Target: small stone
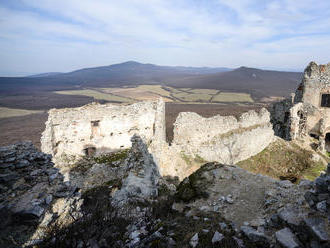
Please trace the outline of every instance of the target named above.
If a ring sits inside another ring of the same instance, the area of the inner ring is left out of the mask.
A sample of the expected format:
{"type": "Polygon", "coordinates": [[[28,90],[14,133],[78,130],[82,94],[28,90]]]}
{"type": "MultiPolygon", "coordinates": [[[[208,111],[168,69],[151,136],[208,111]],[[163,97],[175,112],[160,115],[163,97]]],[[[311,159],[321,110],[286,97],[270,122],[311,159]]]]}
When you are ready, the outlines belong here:
{"type": "Polygon", "coordinates": [[[4,163],[0,161],[0,169],[3,169],[10,168],[14,167],[14,164],[10,163],[4,163]]]}
{"type": "Polygon", "coordinates": [[[307,189],[312,187],[313,186],[313,182],[309,180],[303,179],[302,179],[299,184],[299,187],[307,189]]]}
{"type": "Polygon", "coordinates": [[[318,194],[317,197],[318,201],[323,201],[329,199],[330,199],[330,195],[328,193],[324,193],[322,194],[318,194]]]}
{"type": "Polygon", "coordinates": [[[176,244],[176,243],[172,238],[168,238],[168,242],[169,246],[175,246],[176,244]]]}
{"type": "Polygon", "coordinates": [[[53,180],[57,178],[58,174],[59,173],[55,173],[49,176],[49,179],[52,183],[53,180]]]}
{"type": "Polygon", "coordinates": [[[232,204],[234,203],[234,200],[233,200],[231,195],[229,195],[225,198],[227,203],[232,204]]]}
{"type": "Polygon", "coordinates": [[[321,177],[321,176],[315,179],[315,184],[316,192],[319,193],[327,193],[328,189],[328,184],[325,177],[321,177]]]}
{"type": "Polygon", "coordinates": [[[305,199],[311,208],[312,207],[313,207],[317,201],[317,197],[315,193],[310,191],[307,191],[304,196],[305,198],[305,199]]]}
{"type": "Polygon", "coordinates": [[[327,212],[327,205],[326,200],[320,202],[318,203],[317,203],[316,207],[318,211],[326,213],[324,212],[327,212]]]}
{"type": "Polygon", "coordinates": [[[224,231],[228,228],[227,224],[223,222],[220,222],[219,225],[221,230],[224,231]]]}
{"type": "Polygon", "coordinates": [[[24,168],[30,165],[30,162],[27,160],[22,160],[14,166],[17,168],[24,168]]]}
{"type": "Polygon", "coordinates": [[[5,163],[12,163],[12,162],[16,161],[16,157],[11,157],[6,159],[5,158],[5,163]]]}
{"type": "Polygon", "coordinates": [[[36,176],[41,174],[42,172],[42,170],[40,169],[35,169],[37,170],[33,170],[30,174],[30,176],[36,176]]]}
{"type": "Polygon", "coordinates": [[[191,247],[195,248],[198,244],[199,240],[198,235],[198,233],[197,233],[191,238],[189,243],[191,247]]]}
{"type": "Polygon", "coordinates": [[[172,210],[176,211],[180,213],[182,213],[184,210],[184,205],[179,203],[173,203],[172,208],[172,210]]]}
{"type": "Polygon", "coordinates": [[[301,222],[302,222],[302,218],[298,216],[300,215],[293,209],[291,208],[283,208],[278,214],[279,219],[283,222],[287,224],[292,228],[297,228],[299,227],[301,222]]]}
{"type": "Polygon", "coordinates": [[[269,244],[269,240],[267,236],[266,237],[264,233],[261,233],[252,228],[253,227],[247,226],[243,226],[242,225],[241,230],[246,237],[253,242],[260,244],[266,245],[269,244]]]}
{"type": "Polygon", "coordinates": [[[137,230],[133,232],[129,235],[129,237],[132,241],[133,240],[139,237],[141,233],[139,232],[141,231],[137,230]]]}
{"type": "Polygon", "coordinates": [[[36,217],[40,217],[44,212],[45,209],[39,206],[39,205],[35,205],[29,209],[27,209],[21,212],[21,214],[25,215],[26,216],[31,215],[36,217]]]}
{"type": "Polygon", "coordinates": [[[235,241],[236,245],[237,248],[245,248],[243,240],[240,239],[234,236],[233,239],[235,241]]]}
{"type": "Polygon", "coordinates": [[[224,237],[224,235],[220,233],[217,231],[216,231],[213,236],[212,241],[213,244],[217,242],[221,242],[224,237]]]}
{"type": "Polygon", "coordinates": [[[48,195],[45,199],[45,203],[48,205],[52,202],[53,198],[53,196],[52,195],[48,195]]]}
{"type": "Polygon", "coordinates": [[[293,186],[294,185],[290,182],[292,181],[286,180],[281,181],[277,182],[278,185],[283,188],[289,188],[293,186]]]}
{"type": "Polygon", "coordinates": [[[276,240],[280,243],[282,247],[287,248],[297,248],[301,247],[299,241],[289,228],[285,228],[280,230],[275,233],[276,240]]]}
{"type": "Polygon", "coordinates": [[[54,215],[53,217],[53,214],[49,213],[46,213],[40,225],[40,226],[45,227],[46,227],[50,224],[53,219],[54,215]]]}
{"type": "Polygon", "coordinates": [[[324,219],[317,217],[313,217],[309,218],[305,218],[304,221],[309,230],[313,235],[317,237],[319,241],[326,242],[324,241],[329,241],[330,239],[329,235],[326,229],[326,225],[324,219]]]}

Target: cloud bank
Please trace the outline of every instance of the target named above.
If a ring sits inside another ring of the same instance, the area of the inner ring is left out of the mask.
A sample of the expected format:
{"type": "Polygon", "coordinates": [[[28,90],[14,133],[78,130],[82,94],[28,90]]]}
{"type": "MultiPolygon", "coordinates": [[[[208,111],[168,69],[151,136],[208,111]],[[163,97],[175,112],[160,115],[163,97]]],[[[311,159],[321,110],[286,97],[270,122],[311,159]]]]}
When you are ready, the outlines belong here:
{"type": "Polygon", "coordinates": [[[216,66],[237,67],[243,65],[264,68],[301,70],[309,61],[314,60],[320,63],[330,62],[330,1],[324,0],[315,1],[309,0],[278,0],[274,1],[252,0],[85,0],[2,0],[0,6],[0,75],[16,75],[54,71],[70,71],[78,68],[112,64],[130,60],[165,65],[216,66]]]}

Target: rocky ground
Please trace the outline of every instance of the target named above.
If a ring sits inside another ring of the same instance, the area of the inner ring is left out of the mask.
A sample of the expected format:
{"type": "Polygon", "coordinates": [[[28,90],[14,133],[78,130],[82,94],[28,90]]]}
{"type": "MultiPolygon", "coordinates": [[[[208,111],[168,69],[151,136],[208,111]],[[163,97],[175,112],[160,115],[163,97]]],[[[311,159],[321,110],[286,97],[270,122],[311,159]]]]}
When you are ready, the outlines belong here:
{"type": "Polygon", "coordinates": [[[253,174],[235,166],[208,163],[180,183],[177,178],[162,178],[146,146],[139,137],[135,136],[132,140],[133,147],[128,151],[95,158],[85,158],[72,165],[65,175],[53,165],[49,156],[37,151],[31,143],[22,143],[0,148],[0,247],[172,247],[330,247],[330,168],[314,181],[303,180],[297,185],[287,181],[278,181],[265,176],[253,174]]]}

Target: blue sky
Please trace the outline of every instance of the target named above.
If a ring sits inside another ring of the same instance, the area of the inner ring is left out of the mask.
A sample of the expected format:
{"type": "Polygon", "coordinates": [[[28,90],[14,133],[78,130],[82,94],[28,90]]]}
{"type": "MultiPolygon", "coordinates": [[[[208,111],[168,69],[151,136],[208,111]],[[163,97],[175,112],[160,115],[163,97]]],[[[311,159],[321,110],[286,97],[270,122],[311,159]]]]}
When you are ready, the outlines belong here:
{"type": "Polygon", "coordinates": [[[330,0],[273,0],[114,0],[0,0],[0,76],[25,75],[53,71],[65,72],[86,67],[91,67],[123,62],[128,60],[165,65],[208,66],[215,67],[219,66],[232,67],[246,66],[262,68],[292,70],[302,70],[312,60],[318,63],[328,63],[330,59],[330,0]]]}

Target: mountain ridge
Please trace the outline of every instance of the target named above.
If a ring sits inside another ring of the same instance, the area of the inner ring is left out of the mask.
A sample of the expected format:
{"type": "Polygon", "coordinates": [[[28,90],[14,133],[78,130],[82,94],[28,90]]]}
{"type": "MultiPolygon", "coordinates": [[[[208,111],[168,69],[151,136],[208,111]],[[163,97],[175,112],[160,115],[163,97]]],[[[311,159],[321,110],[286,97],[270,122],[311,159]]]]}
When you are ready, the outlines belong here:
{"type": "Polygon", "coordinates": [[[252,94],[254,97],[259,98],[270,96],[287,96],[294,91],[301,79],[303,73],[266,70],[242,66],[235,69],[231,69],[224,67],[213,68],[209,67],[162,66],[151,64],[145,64],[134,61],[127,61],[127,62],[105,66],[85,68],[65,73],[45,73],[27,77],[0,77],[0,94],[4,95],[9,94],[30,94],[35,92],[74,89],[86,87],[119,87],[129,85],[154,84],[158,84],[184,88],[205,88],[216,89],[225,91],[244,92],[252,94]]]}

